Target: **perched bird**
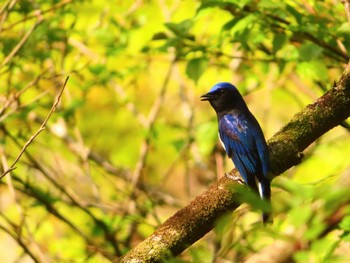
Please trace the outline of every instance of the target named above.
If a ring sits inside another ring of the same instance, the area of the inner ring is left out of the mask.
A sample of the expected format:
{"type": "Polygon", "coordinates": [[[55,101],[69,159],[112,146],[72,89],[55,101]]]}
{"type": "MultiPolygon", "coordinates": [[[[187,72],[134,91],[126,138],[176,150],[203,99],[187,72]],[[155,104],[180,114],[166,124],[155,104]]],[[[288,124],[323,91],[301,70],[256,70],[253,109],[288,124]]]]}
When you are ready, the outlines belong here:
{"type": "MultiPolygon", "coordinates": [[[[207,93],[201,96],[201,101],[209,101],[216,112],[218,121],[219,131],[219,137],[224,148],[227,154],[232,161],[247,185],[258,193],[262,199],[270,200],[271,191],[270,188],[270,181],[267,175],[269,171],[269,154],[264,136],[260,126],[256,119],[249,110],[245,102],[236,87],[227,82],[222,82],[217,84],[207,93]]],[[[266,222],[269,217],[269,213],[263,213],[263,221],[266,222]]]]}

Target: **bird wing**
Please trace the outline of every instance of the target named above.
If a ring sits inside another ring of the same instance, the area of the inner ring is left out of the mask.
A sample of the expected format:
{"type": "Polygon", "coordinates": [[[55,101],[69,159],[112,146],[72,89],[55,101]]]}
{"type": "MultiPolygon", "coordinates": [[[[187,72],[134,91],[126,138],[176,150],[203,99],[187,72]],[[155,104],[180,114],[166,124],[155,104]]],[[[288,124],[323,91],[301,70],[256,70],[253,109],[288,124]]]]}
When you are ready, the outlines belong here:
{"type": "Polygon", "coordinates": [[[269,153],[267,145],[265,139],[261,130],[260,130],[259,134],[257,130],[255,134],[254,133],[255,141],[256,145],[259,156],[261,162],[262,168],[262,175],[266,177],[267,177],[268,173],[270,170],[269,153]]]}
{"type": "Polygon", "coordinates": [[[248,121],[240,116],[234,116],[230,114],[226,114],[220,119],[219,124],[219,133],[221,141],[225,148],[226,152],[233,162],[247,184],[253,187],[256,186],[254,177],[257,173],[261,172],[261,163],[259,154],[255,138],[255,132],[251,126],[249,128],[248,121]]]}

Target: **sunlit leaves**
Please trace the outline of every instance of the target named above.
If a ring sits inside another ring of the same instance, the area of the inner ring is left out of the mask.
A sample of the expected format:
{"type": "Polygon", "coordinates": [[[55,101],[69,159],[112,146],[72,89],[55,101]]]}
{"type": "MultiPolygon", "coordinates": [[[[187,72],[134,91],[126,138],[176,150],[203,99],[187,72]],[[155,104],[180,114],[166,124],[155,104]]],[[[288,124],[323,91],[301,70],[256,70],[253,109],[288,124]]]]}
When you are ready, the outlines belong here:
{"type": "MultiPolygon", "coordinates": [[[[62,102],[41,138],[29,148],[30,156],[25,156],[16,172],[26,184],[3,184],[1,190],[15,192],[16,200],[6,195],[2,214],[15,221],[18,217],[11,218],[17,208],[27,202],[19,225],[28,223],[34,230],[33,241],[40,235],[52,241],[47,248],[40,238],[37,242],[37,248],[43,247],[48,258],[64,261],[80,258],[100,262],[104,251],[114,254],[110,241],[115,236],[122,253],[126,252],[181,206],[208,187],[208,182],[215,179],[214,172],[232,170],[233,164],[227,157],[217,153],[218,140],[216,119],[208,104],[201,103],[199,97],[218,81],[232,81],[246,96],[248,104],[270,136],[287,122],[297,111],[312,101],[323,91],[318,88],[320,83],[327,88],[341,75],[342,65],[350,46],[350,27],[340,3],[336,5],[330,1],[227,1],[126,1],[111,3],[104,1],[54,1],[12,1],[16,5],[1,23],[0,58],[4,58],[9,55],[38,18],[44,18],[2,71],[0,76],[2,85],[0,108],[13,98],[13,104],[3,112],[10,113],[1,123],[12,136],[1,130],[2,163],[10,162],[33,130],[39,125],[37,116],[45,116],[63,76],[71,76],[62,102]],[[132,197],[130,179],[143,157],[145,161],[141,170],[145,194],[140,199],[135,190],[132,197]],[[55,207],[84,232],[82,236],[48,210],[55,207]],[[84,239],[84,235],[101,243],[92,250],[84,239]],[[159,114],[150,127],[148,122],[158,102],[159,114]],[[42,73],[42,78],[21,94],[17,93],[42,73]],[[60,138],[51,132],[58,124],[65,128],[60,138]],[[167,77],[170,61],[175,61],[171,74],[167,77]],[[111,163],[119,169],[109,170],[111,163]],[[68,196],[80,201],[76,205],[68,196]],[[169,86],[161,92],[164,82],[169,86]],[[96,217],[97,221],[92,220],[88,213],[96,217]],[[66,6],[54,6],[65,2],[66,6]]],[[[325,233],[325,221],[342,204],[349,202],[346,190],[334,190],[334,181],[348,165],[347,133],[336,130],[330,143],[318,142],[300,165],[281,177],[290,177],[287,181],[273,186],[273,202],[275,221],[263,234],[255,222],[260,219],[260,209],[267,206],[256,196],[242,187],[242,200],[250,204],[217,225],[220,237],[232,228],[232,217],[239,223],[240,238],[226,246],[234,256],[223,259],[231,262],[252,254],[270,242],[269,235],[276,239],[291,229],[297,229],[296,237],[309,246],[295,255],[295,260],[320,262],[324,259],[333,259],[333,248],[338,246],[338,242],[349,241],[349,221],[346,216],[339,226],[340,236],[325,233]],[[322,178],[324,187],[318,186],[322,178]]],[[[202,262],[215,256],[209,239],[210,246],[195,245],[186,255],[192,261],[202,262]]],[[[16,231],[24,237],[27,232],[16,231]]]]}
{"type": "Polygon", "coordinates": [[[297,65],[297,71],[299,75],[306,79],[311,79],[315,81],[323,81],[327,79],[327,70],[326,65],[322,64],[325,62],[317,60],[312,60],[314,61],[306,62],[302,62],[297,65]]]}
{"type": "Polygon", "coordinates": [[[231,32],[233,39],[243,39],[244,36],[249,36],[250,34],[250,32],[249,32],[256,24],[258,18],[257,15],[253,14],[250,14],[242,18],[236,20],[236,23],[234,23],[230,31],[232,31],[231,32]]]}

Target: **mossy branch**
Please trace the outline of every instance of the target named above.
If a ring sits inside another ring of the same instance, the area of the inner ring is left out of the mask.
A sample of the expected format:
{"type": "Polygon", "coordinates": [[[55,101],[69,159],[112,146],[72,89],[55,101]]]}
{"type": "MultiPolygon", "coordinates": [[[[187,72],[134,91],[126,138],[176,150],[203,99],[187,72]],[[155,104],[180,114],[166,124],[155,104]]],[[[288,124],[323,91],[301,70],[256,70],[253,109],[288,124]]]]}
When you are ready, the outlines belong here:
{"type": "MultiPolygon", "coordinates": [[[[210,231],[214,226],[216,220],[226,213],[235,209],[239,206],[237,195],[236,186],[240,183],[235,181],[222,177],[204,193],[198,196],[187,206],[177,212],[160,226],[153,234],[127,253],[122,259],[116,259],[116,262],[161,262],[169,255],[175,256],[179,254],[210,231]]],[[[321,97],[293,117],[291,121],[272,137],[268,142],[270,153],[272,171],[273,177],[278,175],[285,171],[291,167],[300,163],[303,155],[302,152],[313,142],[326,132],[339,125],[350,116],[350,63],[349,63],[338,83],[321,97]]],[[[234,169],[233,173],[238,173],[234,169]]]]}

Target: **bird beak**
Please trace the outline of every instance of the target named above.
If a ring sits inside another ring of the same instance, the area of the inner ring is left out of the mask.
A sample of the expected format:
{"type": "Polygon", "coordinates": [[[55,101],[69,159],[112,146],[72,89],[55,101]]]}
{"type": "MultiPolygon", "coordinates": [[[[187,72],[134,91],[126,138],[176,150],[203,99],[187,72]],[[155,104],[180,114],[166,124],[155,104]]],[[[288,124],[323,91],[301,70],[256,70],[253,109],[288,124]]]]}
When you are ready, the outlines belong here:
{"type": "Polygon", "coordinates": [[[211,99],[212,98],[212,94],[208,93],[205,94],[200,97],[201,99],[201,101],[207,101],[211,99]]]}

